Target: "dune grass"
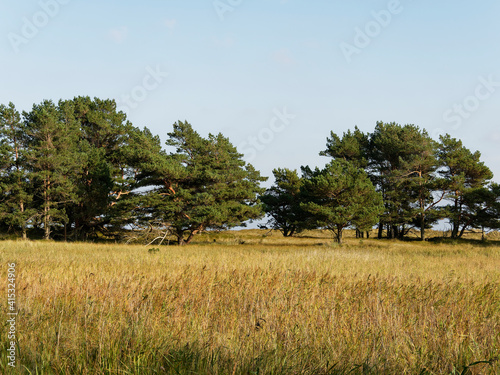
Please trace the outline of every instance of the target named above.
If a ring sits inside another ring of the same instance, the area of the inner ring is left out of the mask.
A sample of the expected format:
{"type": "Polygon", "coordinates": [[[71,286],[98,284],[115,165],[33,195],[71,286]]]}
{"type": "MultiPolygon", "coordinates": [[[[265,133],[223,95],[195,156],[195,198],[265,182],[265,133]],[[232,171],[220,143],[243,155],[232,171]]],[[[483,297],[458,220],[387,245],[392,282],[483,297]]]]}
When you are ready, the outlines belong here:
{"type": "MultiPolygon", "coordinates": [[[[500,246],[494,242],[456,241],[452,243],[414,242],[347,238],[344,247],[332,246],[328,233],[312,232],[300,238],[285,239],[278,234],[255,230],[201,235],[195,244],[186,247],[5,241],[0,242],[0,259],[5,280],[7,263],[15,262],[17,266],[18,343],[17,368],[11,371],[6,364],[7,324],[3,322],[0,343],[0,374],[365,374],[500,374],[500,246]]],[[[5,296],[0,301],[1,311],[7,311],[5,296]]]]}

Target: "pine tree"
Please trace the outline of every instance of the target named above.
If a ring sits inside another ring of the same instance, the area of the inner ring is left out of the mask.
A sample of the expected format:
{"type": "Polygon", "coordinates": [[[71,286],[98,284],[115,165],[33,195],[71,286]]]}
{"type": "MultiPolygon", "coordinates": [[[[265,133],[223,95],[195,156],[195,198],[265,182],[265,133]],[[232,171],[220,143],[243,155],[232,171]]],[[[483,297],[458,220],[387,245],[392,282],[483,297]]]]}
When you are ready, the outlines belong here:
{"type": "Polygon", "coordinates": [[[271,218],[268,224],[274,229],[280,230],[285,237],[289,237],[300,232],[308,227],[309,216],[300,206],[303,201],[301,193],[302,179],[295,170],[277,168],[273,170],[275,181],[274,185],[265,192],[260,198],[264,205],[264,209],[271,218]]]}
{"type": "Polygon", "coordinates": [[[492,177],[491,171],[479,160],[480,156],[478,152],[472,153],[464,147],[461,142],[448,136],[442,137],[439,145],[430,138],[426,131],[414,125],[401,125],[394,123],[377,122],[374,132],[370,134],[364,134],[356,127],[353,132],[347,131],[340,137],[332,132],[327,141],[327,148],[319,154],[329,156],[336,160],[346,160],[365,170],[378,191],[382,193],[385,209],[380,218],[378,238],[381,238],[385,226],[388,238],[402,238],[413,227],[420,227],[420,237],[424,241],[426,228],[430,228],[436,221],[444,217],[448,217],[453,226],[452,237],[460,237],[471,220],[471,208],[466,197],[469,192],[473,195],[475,189],[483,188],[492,177]],[[445,199],[453,203],[444,209],[440,204],[445,199]]]}
{"type": "Polygon", "coordinates": [[[38,217],[44,229],[44,238],[49,239],[53,228],[67,223],[68,219],[64,205],[77,201],[74,184],[75,174],[79,173],[79,158],[75,147],[78,134],[78,129],[71,112],[65,107],[59,108],[51,101],[43,101],[40,105],[34,105],[29,113],[24,112],[25,123],[23,141],[26,152],[26,165],[31,174],[31,182],[35,190],[34,201],[38,201],[38,217]]]}
{"type": "Polygon", "coordinates": [[[310,213],[317,226],[331,230],[337,243],[342,244],[344,229],[350,226],[357,226],[366,230],[377,222],[379,214],[383,211],[383,203],[381,194],[376,192],[373,185],[365,172],[346,160],[333,160],[323,169],[316,168],[313,172],[309,167],[302,167],[304,180],[303,191],[307,201],[300,206],[306,211],[310,213]]]}
{"type": "Polygon", "coordinates": [[[425,240],[425,228],[438,218],[438,203],[443,199],[443,195],[436,195],[435,191],[442,185],[443,180],[437,178],[435,172],[438,167],[438,161],[436,155],[436,146],[434,142],[425,131],[414,125],[401,125],[394,123],[387,123],[378,122],[374,132],[370,137],[370,148],[369,167],[371,176],[378,189],[383,195],[386,209],[379,224],[379,237],[380,239],[383,225],[387,225],[388,238],[402,238],[413,225],[420,227],[421,239],[425,240]]]}
{"type": "MultiPolygon", "coordinates": [[[[365,170],[372,182],[376,181],[369,168],[371,154],[370,153],[370,134],[361,132],[357,126],[355,126],[354,131],[349,130],[343,133],[342,138],[340,137],[332,131],[330,136],[327,140],[326,150],[320,152],[320,156],[329,156],[336,160],[338,159],[348,161],[357,167],[365,170]]],[[[365,230],[360,227],[356,227],[356,237],[364,237],[365,230]]],[[[367,236],[369,236],[369,230],[366,230],[367,236]]],[[[371,230],[370,226],[367,228],[371,230]]]]}
{"type": "Polygon", "coordinates": [[[169,225],[179,244],[183,245],[189,243],[196,234],[206,229],[222,229],[242,225],[245,220],[261,218],[263,210],[257,196],[263,192],[258,183],[265,180],[251,165],[244,162],[234,146],[222,134],[210,135],[206,138],[201,137],[188,122],[179,122],[174,125],[173,131],[168,134],[167,146],[175,147],[176,151],[151,163],[154,169],[146,177],[153,189],[144,196],[144,203],[149,215],[169,225]]]}
{"type": "Polygon", "coordinates": [[[407,202],[409,203],[408,216],[413,224],[420,228],[421,241],[425,241],[425,229],[430,227],[440,216],[440,211],[438,204],[444,199],[444,193],[436,193],[446,184],[445,180],[439,177],[436,172],[439,167],[439,162],[437,156],[437,143],[431,139],[425,130],[421,130],[415,127],[411,129],[411,136],[405,141],[407,152],[405,156],[401,158],[399,169],[394,171],[394,175],[396,182],[396,189],[403,191],[407,194],[407,202]]]}
{"type": "Polygon", "coordinates": [[[320,152],[320,156],[328,156],[334,159],[340,159],[348,161],[357,167],[365,169],[367,168],[369,164],[370,153],[369,134],[362,133],[356,125],[353,133],[349,130],[343,134],[342,139],[335,133],[331,132],[330,138],[327,138],[327,147],[325,151],[320,152]]]}
{"type": "Polygon", "coordinates": [[[114,100],[102,100],[98,98],[77,97],[64,102],[67,106],[72,106],[79,130],[79,138],[77,146],[81,156],[81,171],[75,183],[79,199],[70,208],[70,221],[73,227],[73,235],[77,238],[85,238],[90,235],[96,235],[96,232],[106,232],[106,228],[113,222],[117,228],[121,226],[119,216],[125,212],[117,212],[116,204],[131,194],[135,180],[137,169],[130,165],[125,154],[130,153],[132,134],[136,129],[126,118],[125,114],[116,111],[116,104],[114,100]]]}
{"type": "Polygon", "coordinates": [[[124,163],[133,171],[133,180],[129,181],[129,191],[125,194],[112,199],[108,212],[109,219],[107,223],[110,232],[119,233],[129,226],[151,227],[153,222],[157,226],[165,226],[165,222],[161,220],[162,215],[156,216],[154,206],[158,203],[154,198],[162,198],[156,196],[153,191],[161,189],[173,181],[175,175],[170,168],[181,166],[173,162],[162,148],[159,136],[154,136],[147,127],[143,129],[133,128],[128,135],[128,146],[123,148],[122,153],[124,163]]]}
{"type": "Polygon", "coordinates": [[[12,102],[8,106],[0,105],[0,158],[1,162],[0,169],[0,222],[11,228],[20,229],[23,239],[27,239],[27,228],[35,213],[31,206],[33,198],[28,178],[29,175],[25,165],[26,159],[26,151],[23,147],[21,139],[24,131],[20,115],[12,102]]]}
{"type": "Polygon", "coordinates": [[[462,237],[470,219],[467,213],[469,201],[465,197],[476,189],[484,188],[493,177],[491,170],[479,160],[481,155],[479,151],[473,153],[462,145],[462,141],[456,139],[447,134],[444,136],[440,136],[440,141],[438,153],[439,159],[442,166],[438,173],[449,182],[443,190],[446,194],[446,198],[450,203],[445,210],[447,216],[452,226],[452,231],[451,238],[462,237]]]}
{"type": "Polygon", "coordinates": [[[483,238],[486,230],[500,229],[500,185],[492,182],[489,186],[470,189],[463,195],[464,207],[463,217],[464,223],[460,235],[461,236],[466,229],[469,228],[481,229],[483,238]]]}

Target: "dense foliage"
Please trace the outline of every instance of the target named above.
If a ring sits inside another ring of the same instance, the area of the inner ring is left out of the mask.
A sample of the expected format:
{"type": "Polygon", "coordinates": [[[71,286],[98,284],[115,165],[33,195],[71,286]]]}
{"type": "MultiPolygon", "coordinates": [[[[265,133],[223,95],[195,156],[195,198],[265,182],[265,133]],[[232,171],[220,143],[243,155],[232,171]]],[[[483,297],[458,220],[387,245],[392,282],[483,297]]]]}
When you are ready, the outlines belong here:
{"type": "Polygon", "coordinates": [[[461,237],[467,228],[498,229],[498,220],[491,220],[492,217],[500,217],[498,206],[500,198],[497,185],[491,182],[493,175],[489,168],[481,162],[479,150],[473,153],[463,146],[462,142],[447,135],[441,136],[439,142],[434,141],[425,131],[414,125],[403,125],[378,122],[373,133],[365,134],[356,128],[354,132],[349,131],[340,137],[332,132],[331,137],[327,139],[327,149],[319,154],[338,160],[346,160],[364,169],[377,189],[382,194],[385,208],[379,219],[379,238],[382,238],[384,227],[389,238],[403,238],[411,228],[420,228],[421,240],[425,240],[425,229],[430,227],[440,219],[447,218],[452,226],[452,238],[461,237]]]}
{"type": "Polygon", "coordinates": [[[91,237],[122,238],[124,233],[134,228],[160,224],[167,232],[177,237],[179,245],[189,242],[196,233],[209,228],[221,229],[241,225],[247,220],[261,217],[263,211],[256,196],[262,192],[258,183],[265,180],[252,166],[244,162],[234,146],[220,134],[203,138],[187,123],[176,123],[165,145],[175,147],[176,151],[169,154],[162,149],[160,139],[145,128],[141,130],[133,126],[122,112],[117,112],[115,101],[80,97],[56,103],[46,101],[34,106],[30,112],[18,113],[12,103],[0,106],[0,224],[6,231],[21,232],[25,239],[29,228],[32,235],[45,238],[84,239],[91,237]]]}
{"type": "Polygon", "coordinates": [[[186,122],[175,122],[163,148],[159,137],[146,128],[141,130],[130,123],[124,113],[117,111],[115,101],[77,97],[71,100],[45,101],[34,105],[29,112],[19,113],[13,104],[0,105],[0,230],[27,238],[78,240],[101,238],[121,240],[134,237],[129,234],[154,232],[157,238],[175,238],[178,244],[188,244],[196,234],[209,229],[218,230],[244,225],[246,221],[262,218],[265,212],[272,228],[281,230],[284,236],[292,236],[306,229],[325,228],[332,230],[335,240],[340,243],[344,228],[353,227],[361,234],[378,224],[378,237],[402,238],[413,228],[419,228],[421,239],[425,240],[425,230],[444,218],[450,222],[452,238],[461,237],[468,228],[480,228],[484,231],[500,228],[500,187],[492,182],[493,174],[481,160],[479,151],[471,152],[458,140],[446,135],[436,141],[417,126],[378,122],[372,133],[364,133],[356,127],[340,136],[332,132],[321,155],[334,159],[322,169],[303,166],[300,172],[278,168],[273,171],[276,183],[265,191],[259,184],[266,180],[222,134],[201,136],[186,122]]]}
{"type": "Polygon", "coordinates": [[[250,165],[244,162],[234,146],[221,133],[215,136],[210,134],[207,139],[203,138],[186,122],[179,122],[174,125],[174,131],[170,133],[166,144],[175,147],[176,151],[167,155],[159,151],[156,155],[163,155],[163,158],[157,158],[157,162],[143,169],[143,174],[139,179],[140,185],[153,187],[142,198],[143,204],[139,205],[139,211],[143,211],[142,220],[151,221],[160,221],[176,237],[179,244],[189,243],[194,235],[206,229],[225,229],[240,225],[247,220],[262,217],[262,209],[257,199],[257,194],[262,193],[258,182],[266,180],[250,165]]]}
{"type": "Polygon", "coordinates": [[[304,210],[310,213],[315,221],[317,227],[322,227],[332,231],[337,243],[342,244],[343,230],[349,227],[355,227],[361,230],[366,230],[370,228],[377,222],[378,216],[383,210],[382,195],[377,192],[365,172],[348,161],[334,160],[321,170],[317,168],[313,171],[309,168],[303,168],[304,180],[304,195],[306,199],[301,205],[304,210]]]}

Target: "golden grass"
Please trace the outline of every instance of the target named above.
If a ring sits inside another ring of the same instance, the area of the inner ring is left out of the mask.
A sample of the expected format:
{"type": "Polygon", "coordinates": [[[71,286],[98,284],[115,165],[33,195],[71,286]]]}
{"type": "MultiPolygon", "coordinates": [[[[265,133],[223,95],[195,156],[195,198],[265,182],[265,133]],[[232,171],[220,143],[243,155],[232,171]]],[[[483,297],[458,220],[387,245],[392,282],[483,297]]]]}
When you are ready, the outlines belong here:
{"type": "MultiPolygon", "coordinates": [[[[134,245],[78,244],[0,241],[0,259],[5,280],[7,262],[17,262],[18,327],[19,345],[16,374],[200,374],[497,374],[500,370],[500,246],[477,243],[444,244],[347,238],[345,246],[335,247],[323,232],[311,232],[300,238],[286,239],[275,233],[265,237],[266,230],[201,235],[196,244],[184,247],[161,246],[159,252],[148,252],[148,247],[134,245]]],[[[7,327],[4,323],[0,344],[0,373],[10,373],[6,365],[7,327]]],[[[7,297],[0,300],[1,311],[6,311],[7,297]]]]}

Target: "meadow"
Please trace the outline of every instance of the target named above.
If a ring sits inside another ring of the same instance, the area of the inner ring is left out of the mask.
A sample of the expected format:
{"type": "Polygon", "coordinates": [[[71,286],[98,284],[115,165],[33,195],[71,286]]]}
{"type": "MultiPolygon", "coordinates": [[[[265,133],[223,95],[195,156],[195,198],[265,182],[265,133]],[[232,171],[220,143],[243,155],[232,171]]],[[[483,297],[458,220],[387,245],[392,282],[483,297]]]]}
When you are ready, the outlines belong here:
{"type": "Polygon", "coordinates": [[[72,243],[6,240],[0,242],[0,260],[3,290],[7,284],[7,263],[16,263],[16,293],[18,312],[16,369],[7,366],[7,299],[4,293],[0,303],[3,318],[0,345],[0,373],[5,374],[489,374],[500,374],[500,242],[493,235],[486,241],[408,241],[357,239],[350,233],[342,247],[333,245],[330,234],[321,231],[309,232],[297,238],[284,238],[277,232],[249,230],[200,235],[192,245],[182,247],[174,246],[72,243]]]}

